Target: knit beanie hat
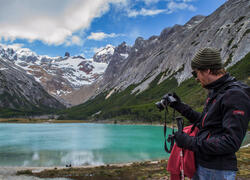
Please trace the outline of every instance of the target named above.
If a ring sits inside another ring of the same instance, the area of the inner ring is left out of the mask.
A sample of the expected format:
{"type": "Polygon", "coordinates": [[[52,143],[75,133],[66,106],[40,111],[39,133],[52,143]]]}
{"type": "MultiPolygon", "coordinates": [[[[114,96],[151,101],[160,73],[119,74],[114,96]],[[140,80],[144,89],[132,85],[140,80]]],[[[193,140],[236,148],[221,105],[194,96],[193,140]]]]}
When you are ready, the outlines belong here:
{"type": "Polygon", "coordinates": [[[220,56],[220,52],[217,50],[216,49],[207,47],[207,48],[200,49],[196,54],[193,59],[192,58],[191,65],[192,69],[219,69],[223,68],[222,61],[220,56]]]}

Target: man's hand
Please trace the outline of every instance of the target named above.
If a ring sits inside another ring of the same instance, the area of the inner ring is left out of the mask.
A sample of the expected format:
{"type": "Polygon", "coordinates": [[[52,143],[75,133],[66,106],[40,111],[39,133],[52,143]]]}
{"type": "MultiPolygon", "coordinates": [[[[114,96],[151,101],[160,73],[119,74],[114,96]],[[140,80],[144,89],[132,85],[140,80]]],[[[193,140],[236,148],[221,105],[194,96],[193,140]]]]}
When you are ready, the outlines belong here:
{"type": "Polygon", "coordinates": [[[176,132],[174,135],[174,138],[178,147],[186,149],[193,150],[192,147],[192,146],[194,142],[194,137],[192,137],[187,134],[183,132],[178,132],[180,131],[176,132]]]}
{"type": "Polygon", "coordinates": [[[170,94],[176,99],[176,101],[169,104],[170,107],[175,108],[176,108],[176,105],[177,107],[180,102],[181,104],[181,98],[180,100],[179,95],[178,97],[176,93],[172,93],[174,94],[170,94]]]}

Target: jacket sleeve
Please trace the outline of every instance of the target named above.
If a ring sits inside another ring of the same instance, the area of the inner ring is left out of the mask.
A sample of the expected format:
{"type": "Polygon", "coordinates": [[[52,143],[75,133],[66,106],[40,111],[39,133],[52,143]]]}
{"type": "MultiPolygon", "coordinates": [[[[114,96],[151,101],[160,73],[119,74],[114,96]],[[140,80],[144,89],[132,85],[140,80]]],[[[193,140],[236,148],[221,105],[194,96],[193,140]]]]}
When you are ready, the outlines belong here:
{"type": "Polygon", "coordinates": [[[192,123],[199,121],[201,117],[201,113],[198,112],[193,110],[191,107],[186,104],[185,104],[181,102],[179,103],[177,103],[179,104],[175,106],[175,109],[179,112],[185,117],[192,123]]]}
{"type": "Polygon", "coordinates": [[[240,147],[247,130],[248,124],[250,117],[250,100],[249,96],[240,90],[235,89],[227,91],[221,102],[222,112],[223,116],[222,123],[223,132],[219,135],[206,139],[199,140],[197,137],[193,138],[192,142],[189,148],[194,151],[199,151],[203,153],[216,155],[237,152],[240,147]]]}

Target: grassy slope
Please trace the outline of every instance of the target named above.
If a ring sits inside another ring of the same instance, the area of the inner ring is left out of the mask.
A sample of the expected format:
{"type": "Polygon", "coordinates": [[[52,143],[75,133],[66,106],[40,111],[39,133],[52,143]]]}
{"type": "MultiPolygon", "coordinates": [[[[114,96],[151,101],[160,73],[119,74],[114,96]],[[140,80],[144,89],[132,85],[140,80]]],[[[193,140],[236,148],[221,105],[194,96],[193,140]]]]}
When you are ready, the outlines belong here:
{"type": "Polygon", "coordinates": [[[56,114],[58,110],[56,109],[47,108],[47,107],[38,108],[34,106],[33,107],[25,108],[26,107],[21,107],[18,109],[4,108],[0,108],[0,117],[3,118],[13,118],[18,117],[29,118],[33,116],[47,114],[56,114]]]}
{"type": "MultiPolygon", "coordinates": [[[[101,120],[105,119],[128,120],[133,120],[146,122],[159,121],[163,119],[164,113],[158,111],[158,110],[155,106],[155,102],[159,101],[165,93],[170,92],[176,92],[181,98],[184,102],[188,104],[196,110],[201,111],[206,97],[207,92],[192,78],[185,81],[178,86],[177,82],[175,78],[171,77],[167,79],[157,86],[157,83],[162,74],[159,74],[155,80],[151,83],[149,88],[143,92],[138,95],[131,94],[131,92],[137,85],[132,85],[123,91],[115,93],[105,101],[105,98],[108,92],[100,94],[95,98],[86,102],[86,103],[73,107],[61,112],[61,116],[60,119],[92,119],[101,120]]],[[[229,72],[239,80],[243,81],[249,85],[250,85],[250,53],[248,53],[243,59],[233,66],[228,69],[229,72]]]]}

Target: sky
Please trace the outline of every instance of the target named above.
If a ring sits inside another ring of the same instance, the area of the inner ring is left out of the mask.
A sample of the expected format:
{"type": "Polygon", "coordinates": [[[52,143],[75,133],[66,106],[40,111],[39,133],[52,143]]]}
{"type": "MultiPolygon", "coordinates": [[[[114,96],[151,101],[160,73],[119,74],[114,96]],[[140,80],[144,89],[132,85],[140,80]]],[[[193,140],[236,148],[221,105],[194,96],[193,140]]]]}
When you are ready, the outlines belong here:
{"type": "Polygon", "coordinates": [[[145,40],[154,35],[159,35],[164,28],[173,26],[177,24],[183,25],[195,15],[202,15],[206,16],[212,13],[219,7],[227,1],[225,0],[0,0],[0,44],[7,46],[27,48],[39,55],[47,55],[52,57],[59,56],[64,56],[65,52],[69,52],[71,56],[76,55],[82,55],[87,58],[92,58],[97,51],[109,44],[117,46],[124,41],[129,45],[133,45],[137,37],[143,37],[145,40]]]}

